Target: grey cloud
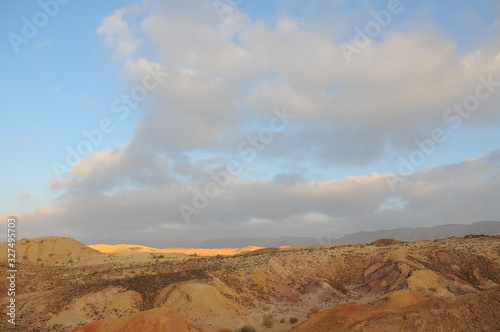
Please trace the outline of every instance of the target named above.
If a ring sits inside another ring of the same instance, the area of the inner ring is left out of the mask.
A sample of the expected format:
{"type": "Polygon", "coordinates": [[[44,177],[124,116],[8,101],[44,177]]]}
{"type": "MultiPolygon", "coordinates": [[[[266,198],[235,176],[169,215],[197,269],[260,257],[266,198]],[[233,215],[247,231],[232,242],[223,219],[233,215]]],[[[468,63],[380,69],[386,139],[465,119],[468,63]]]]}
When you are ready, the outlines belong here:
{"type": "Polygon", "coordinates": [[[394,195],[389,189],[384,176],[376,174],[352,177],[331,181],[308,182],[294,179],[285,181],[279,177],[272,181],[253,181],[241,179],[233,181],[222,194],[212,199],[207,208],[188,225],[184,224],[177,205],[182,202],[189,204],[193,197],[193,187],[174,185],[157,190],[124,189],[115,194],[88,195],[83,193],[70,195],[60,199],[50,211],[56,211],[55,215],[39,213],[20,215],[26,225],[42,234],[46,233],[36,225],[45,222],[51,225],[63,225],[59,231],[54,226],[55,234],[60,234],[65,229],[72,229],[77,234],[89,237],[98,230],[101,237],[107,238],[114,237],[133,239],[152,231],[157,238],[175,238],[190,231],[199,231],[203,233],[193,236],[202,238],[231,236],[230,230],[251,228],[255,234],[280,237],[286,227],[286,234],[298,236],[333,229],[340,233],[363,229],[374,229],[393,226],[400,227],[456,222],[462,223],[477,220],[497,220],[500,216],[500,208],[496,202],[500,185],[499,179],[485,179],[482,175],[486,169],[500,170],[500,165],[488,163],[485,156],[474,161],[472,167],[468,162],[455,166],[444,166],[415,173],[414,178],[398,188],[396,194],[408,203],[400,209],[379,209],[388,198],[394,195]],[[326,219],[319,223],[307,223],[308,213],[321,213],[326,219]],[[454,179],[434,183],[435,175],[451,171],[454,179]],[[477,168],[469,177],[460,176],[471,167],[477,168]]]}
{"type": "MultiPolygon", "coordinates": [[[[312,181],[297,172],[310,164],[325,166],[363,166],[386,156],[387,149],[414,149],[414,139],[424,137],[434,128],[443,126],[443,111],[473,92],[479,75],[494,73],[500,80],[500,63],[493,51],[461,54],[453,43],[435,29],[421,26],[402,32],[387,31],[381,40],[374,42],[349,66],[344,59],[334,32],[325,32],[322,25],[303,26],[291,18],[284,18],[273,28],[262,22],[252,22],[236,8],[233,17],[239,29],[236,36],[220,31],[222,24],[209,2],[181,2],[167,5],[149,1],[141,8],[147,16],[140,25],[144,43],[150,43],[155,59],[170,73],[159,88],[150,93],[155,102],[151,109],[142,113],[128,144],[91,155],[76,163],[65,182],[54,182],[54,187],[67,191],[50,209],[24,215],[27,225],[32,225],[33,232],[43,233],[40,223],[49,223],[52,234],[65,234],[71,230],[83,238],[99,232],[103,238],[118,237],[133,239],[137,237],[225,237],[242,230],[250,234],[271,236],[312,234],[330,229],[338,233],[394,226],[412,226],[443,222],[468,222],[483,219],[498,219],[499,164],[498,151],[454,165],[446,165],[417,172],[398,188],[397,194],[408,203],[401,209],[380,209],[392,194],[383,175],[375,174],[325,181],[312,181]],[[187,226],[177,208],[180,203],[191,204],[194,193],[212,180],[208,170],[219,171],[233,158],[242,162],[242,167],[256,168],[261,159],[276,166],[275,174],[269,174],[270,180],[247,180],[238,175],[187,226]],[[298,116],[250,163],[238,154],[238,145],[248,135],[257,134],[256,125],[267,127],[275,109],[285,107],[298,116]],[[211,154],[211,160],[197,160],[211,154]]],[[[479,126],[499,120],[498,94],[488,100],[465,124],[479,126]]],[[[131,57],[124,65],[124,72],[132,84],[141,82],[141,62],[131,57]]],[[[119,38],[138,38],[139,33],[124,26],[119,38]]]]}
{"type": "Polygon", "coordinates": [[[53,189],[65,189],[71,192],[78,192],[97,193],[109,191],[123,187],[146,187],[157,188],[171,183],[175,181],[175,177],[170,170],[170,163],[165,155],[156,153],[147,147],[139,149],[134,149],[133,146],[125,145],[101,152],[97,152],[90,156],[82,159],[73,165],[72,169],[68,174],[66,180],[59,181],[54,175],[51,179],[51,184],[53,189]]]}

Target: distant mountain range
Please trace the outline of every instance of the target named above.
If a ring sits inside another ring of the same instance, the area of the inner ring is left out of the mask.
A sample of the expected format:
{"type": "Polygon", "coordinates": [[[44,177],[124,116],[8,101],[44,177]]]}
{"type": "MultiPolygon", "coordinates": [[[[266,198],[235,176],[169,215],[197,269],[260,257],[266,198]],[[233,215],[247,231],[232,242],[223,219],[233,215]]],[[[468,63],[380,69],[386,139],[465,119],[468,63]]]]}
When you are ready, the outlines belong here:
{"type": "MultiPolygon", "coordinates": [[[[239,248],[249,246],[271,247],[288,246],[301,246],[305,247],[312,246],[332,244],[363,243],[368,243],[381,238],[394,238],[400,240],[407,241],[430,240],[454,236],[459,237],[471,234],[476,234],[495,235],[500,234],[500,221],[482,221],[471,224],[450,224],[431,227],[407,228],[400,228],[392,230],[362,231],[346,235],[337,239],[326,237],[302,237],[258,238],[224,238],[201,241],[180,239],[181,240],[147,241],[140,241],[132,244],[142,245],[157,248],[170,248],[174,247],[189,248],[203,248],[207,249],[220,248],[239,248]]],[[[107,244],[113,244],[124,243],[115,240],[107,242],[107,244]]]]}
{"type": "Polygon", "coordinates": [[[339,239],[335,240],[335,244],[356,243],[367,243],[382,238],[394,238],[405,241],[431,240],[450,237],[452,236],[459,237],[471,234],[478,235],[482,234],[487,235],[495,235],[500,234],[500,221],[482,221],[471,224],[450,224],[431,227],[407,228],[402,228],[391,230],[380,230],[367,232],[363,231],[346,235],[339,239]]]}

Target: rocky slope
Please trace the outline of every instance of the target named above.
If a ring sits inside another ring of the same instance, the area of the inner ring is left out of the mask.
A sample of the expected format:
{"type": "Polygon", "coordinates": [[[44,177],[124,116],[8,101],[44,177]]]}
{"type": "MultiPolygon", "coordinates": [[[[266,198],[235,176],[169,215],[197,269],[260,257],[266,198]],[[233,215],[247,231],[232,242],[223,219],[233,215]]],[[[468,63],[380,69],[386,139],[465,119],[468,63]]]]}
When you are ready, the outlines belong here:
{"type": "MultiPolygon", "coordinates": [[[[388,331],[420,331],[432,326],[438,331],[498,331],[500,306],[500,236],[468,236],[461,238],[414,242],[380,241],[376,243],[309,247],[269,248],[232,256],[194,257],[185,255],[160,257],[153,253],[104,254],[79,247],[42,246],[37,257],[19,261],[18,327],[21,331],[135,331],[232,331],[249,324],[259,331],[388,331]],[[60,257],[68,257],[68,249],[74,262],[65,261],[62,265],[60,257]],[[46,257],[52,264],[43,263],[46,257]]],[[[27,243],[30,249],[39,242],[50,243],[43,239],[32,239],[27,243]]],[[[6,329],[6,320],[0,321],[0,330],[6,329]]],[[[5,306],[7,298],[2,297],[0,305],[5,306]]],[[[18,243],[18,248],[26,244],[26,240],[18,243]]],[[[6,270],[4,257],[1,266],[6,270]]]]}
{"type": "Polygon", "coordinates": [[[201,332],[201,330],[187,323],[187,321],[174,311],[166,308],[158,308],[140,312],[123,318],[115,319],[105,319],[88,324],[82,327],[71,330],[71,332],[121,332],[144,331],[164,331],[187,332],[201,332]]]}

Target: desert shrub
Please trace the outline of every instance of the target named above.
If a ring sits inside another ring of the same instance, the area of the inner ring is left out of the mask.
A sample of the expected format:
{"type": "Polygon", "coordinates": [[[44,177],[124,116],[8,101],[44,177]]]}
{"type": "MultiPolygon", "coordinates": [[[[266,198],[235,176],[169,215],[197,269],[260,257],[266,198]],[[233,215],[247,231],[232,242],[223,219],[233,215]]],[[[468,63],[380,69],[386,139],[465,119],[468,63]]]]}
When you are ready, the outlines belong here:
{"type": "Polygon", "coordinates": [[[41,258],[37,258],[38,263],[39,262],[43,260],[41,258]]]}
{"type": "Polygon", "coordinates": [[[242,255],[249,256],[264,254],[280,252],[281,250],[281,249],[273,247],[268,247],[270,248],[264,248],[251,251],[245,253],[242,255]]]}
{"type": "Polygon", "coordinates": [[[272,314],[265,314],[263,317],[263,326],[267,327],[268,328],[273,327],[275,322],[274,318],[272,314]]]}
{"type": "Polygon", "coordinates": [[[290,319],[290,323],[293,324],[295,324],[298,320],[298,318],[296,317],[291,317],[290,319]]]}
{"type": "Polygon", "coordinates": [[[436,287],[433,287],[429,288],[429,290],[435,293],[436,291],[437,293],[437,288],[436,287]]]}
{"type": "Polygon", "coordinates": [[[242,327],[237,331],[240,332],[255,332],[255,330],[252,326],[246,325],[242,327]]]}
{"type": "Polygon", "coordinates": [[[308,317],[312,315],[317,313],[320,310],[319,307],[315,306],[314,307],[310,309],[308,316],[308,317]]]}
{"type": "Polygon", "coordinates": [[[285,318],[282,318],[280,321],[280,323],[284,323],[285,322],[285,318]]]}
{"type": "Polygon", "coordinates": [[[385,238],[383,239],[379,239],[374,241],[370,243],[370,245],[381,246],[388,245],[392,245],[402,243],[404,243],[404,241],[399,240],[391,238],[385,238]]]}
{"type": "Polygon", "coordinates": [[[163,258],[166,256],[162,255],[160,255],[155,258],[163,258]]]}

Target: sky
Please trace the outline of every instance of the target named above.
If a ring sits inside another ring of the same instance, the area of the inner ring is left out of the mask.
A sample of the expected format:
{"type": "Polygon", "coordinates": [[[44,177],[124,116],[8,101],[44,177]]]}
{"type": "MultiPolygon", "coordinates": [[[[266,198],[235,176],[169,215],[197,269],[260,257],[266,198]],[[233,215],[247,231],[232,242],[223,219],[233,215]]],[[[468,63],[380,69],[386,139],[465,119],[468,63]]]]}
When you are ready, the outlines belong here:
{"type": "Polygon", "coordinates": [[[356,231],[442,225],[500,219],[500,4],[497,0],[281,1],[246,0],[118,1],[39,0],[35,1],[3,1],[0,5],[1,120],[0,125],[0,218],[17,217],[20,237],[69,236],[88,244],[116,240],[132,243],[147,240],[301,236],[337,238],[356,231]]]}

